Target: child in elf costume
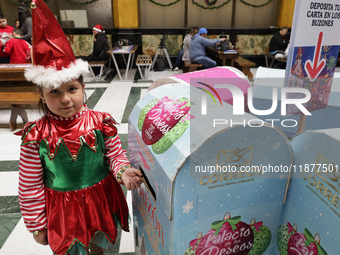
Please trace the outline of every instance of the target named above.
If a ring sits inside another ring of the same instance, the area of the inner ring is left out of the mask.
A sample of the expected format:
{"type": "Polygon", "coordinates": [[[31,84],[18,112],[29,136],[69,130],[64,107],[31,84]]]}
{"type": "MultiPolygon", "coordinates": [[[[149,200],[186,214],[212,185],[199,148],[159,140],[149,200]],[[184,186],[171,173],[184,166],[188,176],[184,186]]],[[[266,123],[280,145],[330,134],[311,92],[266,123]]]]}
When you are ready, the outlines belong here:
{"type": "Polygon", "coordinates": [[[54,254],[61,255],[90,254],[103,254],[103,249],[109,243],[115,244],[118,225],[128,232],[128,207],[120,184],[125,184],[128,189],[138,188],[142,181],[142,173],[130,165],[125,152],[122,148],[115,121],[109,114],[90,110],[83,104],[84,92],[84,86],[82,74],[88,72],[88,64],[80,59],[76,60],[66,37],[51,11],[42,0],[33,0],[31,5],[33,24],[33,65],[25,71],[25,78],[37,85],[45,115],[38,120],[28,123],[21,132],[22,138],[19,171],[19,199],[21,211],[27,228],[38,243],[45,245],[49,244],[54,254]]]}

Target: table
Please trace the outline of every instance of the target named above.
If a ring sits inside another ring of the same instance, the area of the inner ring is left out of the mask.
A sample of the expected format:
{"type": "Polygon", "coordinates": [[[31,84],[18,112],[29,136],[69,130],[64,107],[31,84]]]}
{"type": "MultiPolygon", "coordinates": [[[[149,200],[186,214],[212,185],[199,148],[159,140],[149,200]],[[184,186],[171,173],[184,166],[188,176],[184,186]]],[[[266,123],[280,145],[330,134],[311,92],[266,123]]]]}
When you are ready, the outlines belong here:
{"type": "Polygon", "coordinates": [[[2,87],[4,84],[4,82],[13,81],[18,81],[22,82],[27,83],[27,82],[24,76],[24,72],[26,68],[31,66],[31,64],[0,64],[0,82],[1,80],[0,86],[2,87]]]}
{"type": "Polygon", "coordinates": [[[231,53],[225,53],[224,51],[218,50],[212,47],[206,47],[206,53],[208,57],[214,58],[218,58],[222,60],[222,65],[225,66],[226,66],[226,60],[229,59],[231,60],[231,66],[234,66],[234,60],[239,57],[239,52],[231,53]]]}
{"type": "Polygon", "coordinates": [[[27,114],[24,108],[35,108],[38,104],[40,98],[38,94],[36,85],[32,83],[27,81],[24,76],[24,72],[26,68],[30,66],[30,64],[0,64],[0,108],[7,109],[11,109],[11,114],[9,124],[0,123],[0,127],[10,127],[13,132],[17,127],[16,120],[19,115],[23,120],[24,124],[28,122],[27,114]]]}
{"type": "Polygon", "coordinates": [[[132,46],[129,50],[119,49],[119,47],[115,47],[109,51],[107,52],[110,54],[111,54],[113,60],[120,80],[122,80],[122,77],[116,60],[115,57],[116,54],[122,54],[126,67],[125,77],[124,80],[127,80],[127,75],[129,71],[130,68],[132,68],[133,61],[135,53],[138,48],[138,45],[130,45],[132,46]],[[125,55],[128,55],[128,60],[126,63],[125,55]],[[132,61],[131,59],[132,56],[132,61]],[[131,67],[130,65],[131,63],[131,67]]]}

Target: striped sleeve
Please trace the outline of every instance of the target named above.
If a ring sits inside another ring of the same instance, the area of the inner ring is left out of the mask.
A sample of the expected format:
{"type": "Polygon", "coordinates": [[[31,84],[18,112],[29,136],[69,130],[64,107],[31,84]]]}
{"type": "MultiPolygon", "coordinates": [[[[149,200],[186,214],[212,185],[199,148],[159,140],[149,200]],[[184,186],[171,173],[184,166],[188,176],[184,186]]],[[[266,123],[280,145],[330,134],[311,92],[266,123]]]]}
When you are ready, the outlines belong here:
{"type": "Polygon", "coordinates": [[[26,226],[29,231],[33,231],[43,229],[47,224],[46,214],[45,207],[45,196],[43,180],[43,170],[38,152],[39,148],[37,143],[32,143],[21,146],[20,156],[19,171],[19,201],[21,212],[23,216],[24,220],[26,226]]]}
{"type": "Polygon", "coordinates": [[[126,166],[130,164],[127,157],[126,151],[122,149],[121,143],[118,133],[115,137],[109,138],[105,138],[105,144],[106,158],[110,169],[113,173],[115,177],[119,171],[122,166],[126,166]]]}

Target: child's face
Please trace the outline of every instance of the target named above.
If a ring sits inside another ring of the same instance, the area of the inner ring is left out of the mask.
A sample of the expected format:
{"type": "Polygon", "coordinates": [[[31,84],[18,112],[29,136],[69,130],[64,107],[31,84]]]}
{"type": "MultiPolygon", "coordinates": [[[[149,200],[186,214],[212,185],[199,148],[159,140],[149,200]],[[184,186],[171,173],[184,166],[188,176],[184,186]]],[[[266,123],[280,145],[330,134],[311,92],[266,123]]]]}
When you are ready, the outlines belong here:
{"type": "Polygon", "coordinates": [[[47,103],[46,104],[50,111],[56,115],[67,118],[67,117],[71,117],[82,110],[83,104],[84,88],[85,84],[82,84],[76,79],[69,82],[62,84],[59,88],[55,89],[50,89],[43,87],[42,89],[42,93],[38,90],[43,103],[47,103]]]}

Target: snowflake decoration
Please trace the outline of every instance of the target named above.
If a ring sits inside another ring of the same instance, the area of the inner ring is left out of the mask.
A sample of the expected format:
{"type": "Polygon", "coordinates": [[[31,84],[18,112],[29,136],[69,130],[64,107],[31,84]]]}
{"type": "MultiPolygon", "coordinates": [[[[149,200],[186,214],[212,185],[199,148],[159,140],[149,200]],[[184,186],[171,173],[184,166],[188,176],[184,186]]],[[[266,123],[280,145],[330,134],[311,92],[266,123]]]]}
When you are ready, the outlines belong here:
{"type": "Polygon", "coordinates": [[[183,211],[182,214],[186,213],[189,214],[189,212],[194,208],[193,206],[193,202],[195,201],[190,201],[188,200],[186,204],[183,206],[181,207],[183,207],[183,211]]]}

